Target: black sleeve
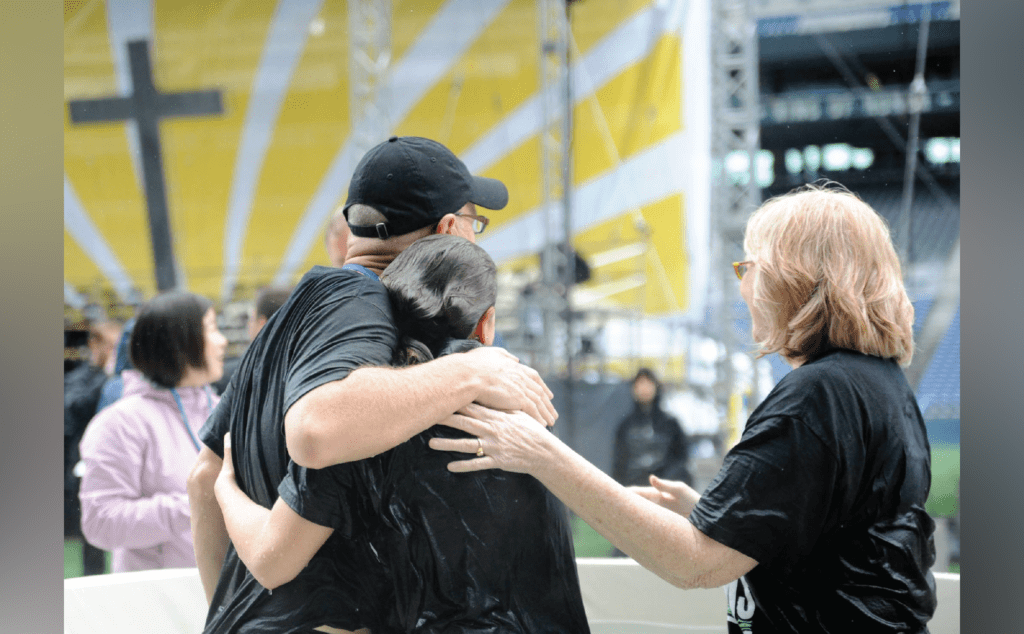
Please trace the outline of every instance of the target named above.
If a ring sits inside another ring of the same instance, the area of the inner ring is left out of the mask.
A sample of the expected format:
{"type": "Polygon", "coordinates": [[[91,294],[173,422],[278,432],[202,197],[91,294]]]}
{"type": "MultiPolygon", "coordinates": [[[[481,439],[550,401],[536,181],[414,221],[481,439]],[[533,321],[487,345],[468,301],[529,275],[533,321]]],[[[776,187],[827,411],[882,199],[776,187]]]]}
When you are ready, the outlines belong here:
{"type": "Polygon", "coordinates": [[[374,283],[378,288],[372,290],[374,297],[352,296],[333,302],[312,313],[297,335],[292,349],[293,355],[286,379],[283,409],[285,413],[300,398],[308,392],[326,383],[343,379],[359,367],[389,365],[397,342],[397,332],[388,314],[382,310],[380,302],[388,302],[384,286],[374,283]]]}
{"type": "Polygon", "coordinates": [[[230,420],[231,404],[234,397],[233,383],[229,383],[216,407],[204,424],[200,431],[199,436],[200,441],[223,459],[223,436],[231,430],[230,420]]]}
{"type": "Polygon", "coordinates": [[[281,482],[278,492],[282,500],[300,516],[313,523],[334,529],[345,537],[352,537],[358,518],[365,517],[360,509],[364,504],[366,495],[361,483],[361,465],[357,463],[345,463],[321,469],[307,469],[290,461],[287,475],[281,482]]]}
{"type": "Polygon", "coordinates": [[[690,521],[707,536],[756,560],[759,564],[779,566],[786,569],[797,566],[811,551],[824,528],[837,478],[837,460],[820,439],[801,420],[785,417],[777,417],[759,421],[747,429],[740,442],[728,453],[718,474],[691,513],[690,521]]]}

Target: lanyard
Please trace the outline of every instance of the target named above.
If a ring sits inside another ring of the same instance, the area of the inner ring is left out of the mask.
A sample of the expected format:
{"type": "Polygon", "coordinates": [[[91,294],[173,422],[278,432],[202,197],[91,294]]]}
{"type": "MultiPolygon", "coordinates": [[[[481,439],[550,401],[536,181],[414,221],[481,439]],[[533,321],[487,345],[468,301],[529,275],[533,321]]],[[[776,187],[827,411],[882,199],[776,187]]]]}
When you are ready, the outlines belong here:
{"type": "MultiPolygon", "coordinates": [[[[182,418],[183,423],[192,443],[197,451],[200,452],[200,444],[189,424],[188,418],[179,395],[175,388],[171,388],[170,390],[174,398],[182,418]]],[[[210,394],[210,389],[207,385],[204,390],[208,404],[208,410],[212,413],[212,400],[210,394]]]]}
{"type": "Polygon", "coordinates": [[[343,266],[342,269],[355,271],[374,280],[380,282],[379,277],[376,273],[361,265],[353,263],[348,263],[343,266]]]}

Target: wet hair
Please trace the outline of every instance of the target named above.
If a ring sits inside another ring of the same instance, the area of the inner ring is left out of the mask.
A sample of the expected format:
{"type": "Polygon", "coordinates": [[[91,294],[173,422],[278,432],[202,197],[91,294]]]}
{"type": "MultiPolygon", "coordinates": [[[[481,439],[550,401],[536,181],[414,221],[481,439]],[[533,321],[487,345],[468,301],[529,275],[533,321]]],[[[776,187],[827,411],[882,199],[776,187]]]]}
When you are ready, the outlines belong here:
{"type": "Polygon", "coordinates": [[[203,318],[212,305],[211,301],[203,297],[183,291],[168,291],[158,295],[142,306],[136,318],[129,345],[131,363],[149,380],[160,387],[171,388],[179,385],[189,365],[198,370],[206,369],[205,352],[205,334],[203,318]]]}
{"type": "Polygon", "coordinates": [[[485,250],[462,237],[443,234],[435,234],[419,239],[401,253],[384,271],[381,281],[389,292],[394,320],[401,336],[393,361],[394,365],[401,366],[425,362],[443,355],[470,349],[477,345],[466,341],[485,312],[495,304],[497,291],[495,264],[485,250]]]}
{"type": "Polygon", "coordinates": [[[751,310],[765,323],[765,332],[758,342],[760,357],[778,351],[782,356],[802,361],[810,360],[833,348],[851,349],[868,355],[894,359],[904,366],[909,365],[913,354],[914,311],[903,284],[900,264],[885,220],[859,197],[835,184],[805,186],[766,202],[750,217],[745,232],[744,247],[747,259],[756,263],[751,310]]]}
{"type": "Polygon", "coordinates": [[[257,318],[262,317],[268,319],[286,302],[291,293],[292,288],[280,287],[264,287],[257,292],[254,300],[255,312],[257,318]]]}

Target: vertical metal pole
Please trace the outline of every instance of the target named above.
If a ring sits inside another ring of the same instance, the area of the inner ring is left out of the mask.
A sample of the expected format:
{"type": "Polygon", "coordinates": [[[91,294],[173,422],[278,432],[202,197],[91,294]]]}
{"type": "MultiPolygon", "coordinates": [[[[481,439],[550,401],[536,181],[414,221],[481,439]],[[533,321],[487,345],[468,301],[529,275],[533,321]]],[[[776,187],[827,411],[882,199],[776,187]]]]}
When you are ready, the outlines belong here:
{"type": "Polygon", "coordinates": [[[906,154],[902,206],[900,216],[900,252],[905,282],[909,280],[911,260],[912,236],[911,211],[913,200],[918,149],[920,118],[926,96],[926,86],[924,76],[930,20],[930,6],[925,4],[922,10],[915,72],[908,95],[908,108],[911,113],[908,140],[906,146],[906,154]]]}
{"type": "Polygon", "coordinates": [[[725,346],[725,358],[718,364],[716,392],[720,404],[728,411],[730,398],[736,389],[736,379],[731,356],[736,350],[733,307],[739,300],[737,281],[731,270],[730,262],[743,258],[742,241],[746,217],[760,204],[760,190],[756,182],[755,166],[760,134],[757,61],[757,38],[751,0],[715,0],[711,2],[712,56],[712,215],[715,255],[712,260],[717,269],[713,277],[719,284],[715,309],[715,323],[707,330],[725,346]],[[749,159],[747,181],[730,178],[725,165],[726,156],[735,151],[745,152],[749,159]]]}
{"type": "Polygon", "coordinates": [[[357,160],[372,147],[386,139],[391,130],[388,112],[388,96],[379,94],[391,61],[392,0],[349,0],[349,26],[350,116],[352,123],[352,134],[357,160]]]}
{"type": "Polygon", "coordinates": [[[541,90],[543,126],[541,137],[542,165],[542,205],[545,221],[545,243],[543,251],[543,287],[540,298],[544,306],[544,344],[541,355],[546,356],[548,372],[556,371],[558,355],[555,344],[555,332],[565,335],[566,386],[566,401],[560,413],[567,442],[571,444],[574,431],[572,393],[573,370],[571,307],[569,299],[575,272],[571,246],[571,183],[572,173],[568,147],[571,138],[572,100],[568,66],[569,12],[566,0],[539,0],[537,5],[541,47],[541,90]]]}
{"type": "Polygon", "coordinates": [[[575,439],[575,411],[573,393],[575,382],[575,365],[574,360],[575,328],[572,298],[572,290],[575,284],[575,274],[576,262],[572,239],[573,234],[572,211],[573,189],[572,145],[573,137],[573,96],[571,76],[571,61],[568,43],[571,36],[571,0],[565,0],[565,44],[562,54],[564,62],[563,69],[564,95],[562,171],[563,181],[563,216],[565,271],[563,287],[564,291],[563,302],[564,306],[566,337],[565,348],[567,387],[567,401],[564,414],[568,443],[572,446],[575,439]]]}

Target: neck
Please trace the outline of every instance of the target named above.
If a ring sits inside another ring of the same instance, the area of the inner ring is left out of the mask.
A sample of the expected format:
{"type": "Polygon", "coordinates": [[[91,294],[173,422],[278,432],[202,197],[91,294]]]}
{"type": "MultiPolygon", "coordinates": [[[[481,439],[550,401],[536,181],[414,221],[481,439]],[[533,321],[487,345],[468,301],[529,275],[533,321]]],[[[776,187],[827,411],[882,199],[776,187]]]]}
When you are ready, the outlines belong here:
{"type": "Polygon", "coordinates": [[[796,369],[805,363],[805,359],[797,359],[790,357],[783,357],[784,361],[789,365],[790,365],[792,369],[796,369]]]}
{"type": "Polygon", "coordinates": [[[206,372],[197,370],[195,368],[189,367],[176,387],[181,388],[199,387],[205,385],[209,382],[206,372]]]}
{"type": "Polygon", "coordinates": [[[383,273],[384,269],[394,260],[395,255],[368,254],[367,255],[355,256],[347,258],[344,264],[355,264],[360,265],[374,272],[379,276],[383,273]]]}

